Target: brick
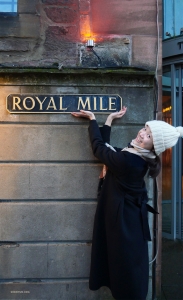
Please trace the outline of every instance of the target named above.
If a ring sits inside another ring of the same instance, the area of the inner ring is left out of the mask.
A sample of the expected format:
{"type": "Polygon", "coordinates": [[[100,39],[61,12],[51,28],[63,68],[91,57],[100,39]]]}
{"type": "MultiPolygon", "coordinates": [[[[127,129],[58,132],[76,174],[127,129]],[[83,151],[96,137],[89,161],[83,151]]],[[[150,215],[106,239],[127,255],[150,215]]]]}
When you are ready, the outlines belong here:
{"type": "Polygon", "coordinates": [[[58,279],[57,282],[52,281],[52,282],[48,281],[44,282],[18,283],[14,283],[8,282],[0,283],[0,294],[3,300],[11,300],[9,299],[16,300],[14,299],[21,300],[25,300],[25,296],[29,300],[37,299],[42,300],[59,300],[57,299],[66,300],[77,300],[75,299],[84,300],[112,300],[113,298],[108,288],[103,287],[96,291],[89,290],[88,285],[88,280],[79,280],[75,279],[69,280],[70,279],[60,281],[58,279]],[[20,293],[12,293],[16,291],[20,293]],[[23,291],[24,293],[19,292],[23,291]]]}
{"type": "Polygon", "coordinates": [[[60,240],[64,241],[75,240],[83,240],[90,241],[92,238],[92,232],[94,215],[96,207],[96,202],[82,201],[75,202],[71,201],[65,202],[57,202],[49,201],[51,202],[11,203],[0,203],[0,240],[3,242],[10,241],[14,242],[19,241],[19,242],[28,241],[56,241],[60,240]]]}
{"type": "Polygon", "coordinates": [[[53,21],[53,22],[58,23],[76,23],[78,18],[78,15],[76,11],[72,9],[64,7],[63,8],[57,7],[46,7],[45,10],[47,17],[53,21]]]}
{"type": "Polygon", "coordinates": [[[20,40],[15,38],[7,38],[3,39],[0,39],[0,52],[5,52],[20,51],[25,52],[30,50],[29,41],[23,40],[20,43],[20,40]]]}

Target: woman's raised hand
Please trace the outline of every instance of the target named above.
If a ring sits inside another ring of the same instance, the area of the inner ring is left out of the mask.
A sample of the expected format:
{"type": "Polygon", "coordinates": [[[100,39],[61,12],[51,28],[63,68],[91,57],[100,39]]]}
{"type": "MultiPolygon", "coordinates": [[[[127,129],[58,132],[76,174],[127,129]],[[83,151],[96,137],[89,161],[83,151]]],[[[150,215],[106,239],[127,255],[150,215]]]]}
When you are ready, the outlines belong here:
{"type": "Polygon", "coordinates": [[[94,113],[90,111],[81,110],[78,112],[72,112],[71,115],[73,115],[75,117],[82,117],[87,118],[91,120],[94,120],[95,118],[95,117],[94,113]]]}
{"type": "Polygon", "coordinates": [[[120,118],[126,113],[127,109],[127,107],[123,106],[121,110],[117,112],[112,113],[108,116],[112,118],[112,120],[117,119],[115,118],[120,118]]]}
{"type": "Polygon", "coordinates": [[[120,118],[126,113],[127,109],[127,107],[123,106],[121,110],[117,112],[112,113],[108,116],[106,121],[105,124],[109,126],[111,126],[111,124],[114,119],[120,118]]]}

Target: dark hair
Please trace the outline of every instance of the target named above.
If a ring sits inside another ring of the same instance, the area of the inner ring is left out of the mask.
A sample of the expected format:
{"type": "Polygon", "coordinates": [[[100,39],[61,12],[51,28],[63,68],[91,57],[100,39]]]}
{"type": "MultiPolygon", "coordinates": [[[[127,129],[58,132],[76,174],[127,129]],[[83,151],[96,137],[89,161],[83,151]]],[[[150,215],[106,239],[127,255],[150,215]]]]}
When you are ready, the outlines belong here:
{"type": "Polygon", "coordinates": [[[146,160],[149,166],[148,175],[148,176],[153,178],[157,177],[160,172],[161,168],[161,161],[159,157],[159,155],[158,157],[157,154],[155,159],[146,158],[146,160]]]}

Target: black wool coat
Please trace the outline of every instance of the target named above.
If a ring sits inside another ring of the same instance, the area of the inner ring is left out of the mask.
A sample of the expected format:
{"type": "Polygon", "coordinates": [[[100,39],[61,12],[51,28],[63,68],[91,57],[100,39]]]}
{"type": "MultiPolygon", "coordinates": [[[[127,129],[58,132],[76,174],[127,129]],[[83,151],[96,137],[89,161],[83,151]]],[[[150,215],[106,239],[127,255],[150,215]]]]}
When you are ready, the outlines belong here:
{"type": "Polygon", "coordinates": [[[147,242],[150,238],[147,213],[148,207],[146,204],[148,200],[144,179],[146,173],[148,168],[147,162],[139,156],[132,153],[116,148],[117,153],[106,146],[104,142],[109,142],[110,134],[110,127],[105,124],[100,131],[96,120],[91,120],[89,127],[89,132],[93,153],[98,159],[108,167],[108,170],[99,195],[98,196],[98,202],[95,216],[93,233],[89,289],[96,290],[103,286],[109,287],[115,299],[132,300],[145,300],[148,289],[149,270],[148,247],[147,242]]]}

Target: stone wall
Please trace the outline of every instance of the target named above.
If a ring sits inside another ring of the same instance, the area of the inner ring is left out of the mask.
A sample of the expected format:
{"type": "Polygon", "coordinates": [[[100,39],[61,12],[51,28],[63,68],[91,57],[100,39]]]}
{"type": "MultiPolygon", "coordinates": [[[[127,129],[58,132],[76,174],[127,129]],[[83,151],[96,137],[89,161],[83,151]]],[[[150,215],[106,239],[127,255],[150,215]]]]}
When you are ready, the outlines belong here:
{"type": "MultiPolygon", "coordinates": [[[[154,119],[154,104],[156,91],[154,87],[154,75],[161,84],[161,43],[158,43],[158,29],[161,25],[161,1],[151,0],[106,0],[18,0],[18,16],[0,15],[0,136],[1,140],[0,155],[0,178],[1,182],[0,197],[0,299],[63,300],[107,300],[112,299],[109,289],[103,288],[95,292],[88,291],[88,282],[93,219],[96,206],[96,193],[101,165],[93,156],[89,145],[87,121],[73,118],[70,114],[10,114],[6,109],[6,97],[10,94],[119,94],[123,99],[123,105],[128,106],[128,112],[122,120],[117,120],[112,128],[112,144],[121,147],[126,145],[148,119],[154,119]],[[95,43],[94,52],[86,47],[87,39],[93,39],[95,43]]],[[[147,180],[150,202],[153,201],[153,188],[151,180],[147,180]]],[[[152,274],[150,266],[149,291],[148,300],[152,299],[152,274]]],[[[106,114],[98,114],[97,119],[101,126],[106,118],[106,114]]],[[[152,259],[152,243],[149,243],[149,254],[152,259]]],[[[159,111],[162,107],[158,102],[159,111]]]]}
{"type": "MultiPolygon", "coordinates": [[[[93,219],[96,206],[96,193],[101,165],[93,156],[90,147],[88,135],[88,121],[73,118],[70,114],[10,114],[6,109],[6,98],[9,93],[56,94],[63,93],[76,94],[93,93],[104,94],[120,94],[123,98],[123,104],[128,107],[128,112],[122,120],[117,120],[112,128],[112,144],[121,147],[125,146],[143,125],[146,120],[153,118],[153,76],[146,72],[139,72],[139,74],[129,74],[129,70],[121,72],[81,70],[71,74],[70,71],[56,74],[45,73],[15,73],[1,74],[1,95],[0,118],[1,124],[0,137],[2,142],[0,149],[0,178],[1,182],[0,197],[0,238],[1,242],[0,251],[0,291],[1,299],[18,299],[53,300],[96,299],[107,300],[112,299],[109,290],[103,288],[96,292],[89,291],[88,284],[93,219]]],[[[106,118],[105,114],[97,115],[98,124],[103,124],[106,118]]],[[[152,183],[147,181],[150,201],[152,201],[152,183]]],[[[149,299],[151,299],[152,282],[150,276],[149,293],[149,299]]],[[[150,242],[149,247],[150,259],[152,256],[152,248],[150,242]]]]}
{"type": "MultiPolygon", "coordinates": [[[[97,56],[86,48],[86,43],[87,39],[94,39],[96,45],[94,49],[101,59],[100,67],[116,67],[133,66],[146,69],[155,70],[157,63],[158,34],[157,21],[161,24],[161,1],[159,1],[159,19],[157,16],[157,0],[129,1],[114,0],[110,1],[100,0],[34,0],[30,1],[18,0],[18,16],[0,16],[0,66],[11,67],[53,67],[61,69],[65,67],[98,67],[99,63],[97,56]]],[[[161,27],[158,35],[161,39],[161,27]]],[[[160,58],[161,60],[161,49],[159,49],[160,58]]],[[[161,70],[161,61],[159,65],[161,70]]]]}

